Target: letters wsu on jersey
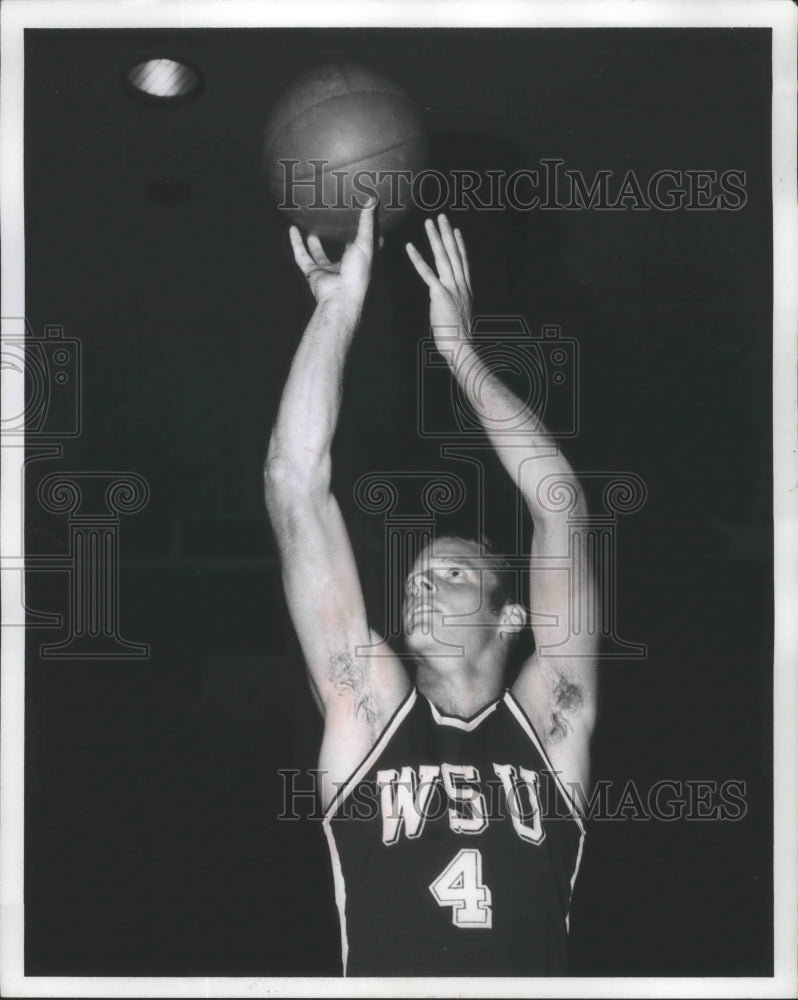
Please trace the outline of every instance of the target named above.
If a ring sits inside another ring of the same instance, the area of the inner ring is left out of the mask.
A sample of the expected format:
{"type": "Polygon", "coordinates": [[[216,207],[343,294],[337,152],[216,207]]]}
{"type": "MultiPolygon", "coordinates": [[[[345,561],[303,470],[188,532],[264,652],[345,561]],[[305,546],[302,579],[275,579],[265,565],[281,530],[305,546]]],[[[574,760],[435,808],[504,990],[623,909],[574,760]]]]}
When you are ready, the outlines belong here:
{"type": "Polygon", "coordinates": [[[571,895],[581,858],[585,830],[567,788],[562,783],[531,724],[509,691],[468,720],[446,715],[413,688],[369,753],[341,788],[325,814],[324,827],[331,856],[341,930],[343,973],[356,976],[461,975],[563,975],[566,968],[566,943],[571,895]]]}
{"type": "MultiPolygon", "coordinates": [[[[491,819],[503,818],[503,811],[497,812],[494,793],[495,783],[483,784],[479,771],[474,765],[456,765],[443,763],[439,765],[403,766],[401,770],[393,769],[378,770],[376,777],[379,790],[382,821],[382,841],[386,846],[397,843],[403,831],[407,838],[414,839],[421,837],[428,819],[441,817],[444,810],[448,811],[449,828],[456,834],[478,835],[486,830],[491,819]]],[[[507,764],[492,763],[493,772],[500,781],[506,807],[517,835],[526,842],[540,844],[546,835],[541,822],[539,774],[535,771],[507,764]]]]}

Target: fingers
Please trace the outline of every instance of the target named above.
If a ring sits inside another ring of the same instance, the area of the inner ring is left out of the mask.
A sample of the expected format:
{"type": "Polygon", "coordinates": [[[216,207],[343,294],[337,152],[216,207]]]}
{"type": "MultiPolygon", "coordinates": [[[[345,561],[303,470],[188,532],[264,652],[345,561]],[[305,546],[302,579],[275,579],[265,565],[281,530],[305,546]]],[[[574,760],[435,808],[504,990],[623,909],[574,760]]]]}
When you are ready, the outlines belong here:
{"type": "Polygon", "coordinates": [[[469,290],[460,253],[459,244],[457,243],[448,219],[445,214],[439,214],[438,219],[439,229],[443,244],[447,253],[454,278],[459,290],[463,292],[469,290]]]}
{"type": "Polygon", "coordinates": [[[319,237],[315,234],[310,234],[307,239],[307,248],[315,264],[322,267],[329,266],[331,263],[323,248],[319,237]]]}
{"type": "Polygon", "coordinates": [[[406,243],[406,251],[411,261],[417,272],[424,282],[432,289],[440,284],[439,280],[437,276],[412,243],[406,243]]]}
{"type": "Polygon", "coordinates": [[[366,205],[361,211],[358,221],[358,228],[354,243],[360,250],[370,258],[373,252],[375,219],[375,214],[377,203],[377,199],[372,196],[366,205]]]}
{"type": "Polygon", "coordinates": [[[430,218],[425,221],[425,227],[437,270],[437,276],[412,243],[406,244],[407,253],[417,272],[429,287],[442,284],[461,294],[471,295],[471,280],[464,238],[459,229],[452,229],[447,217],[442,213],[438,218],[438,228],[430,218]]]}
{"type": "Polygon", "coordinates": [[[299,230],[296,226],[291,226],[289,230],[289,236],[295,261],[297,265],[306,277],[316,265],[306,248],[299,230]]]}
{"type": "Polygon", "coordinates": [[[452,290],[456,289],[456,282],[449,256],[434,222],[428,218],[425,222],[425,227],[440,281],[452,290]]]}
{"type": "Polygon", "coordinates": [[[463,273],[468,291],[472,293],[470,269],[464,239],[459,229],[455,228],[453,232],[456,243],[460,253],[460,257],[463,269],[463,273]]]}

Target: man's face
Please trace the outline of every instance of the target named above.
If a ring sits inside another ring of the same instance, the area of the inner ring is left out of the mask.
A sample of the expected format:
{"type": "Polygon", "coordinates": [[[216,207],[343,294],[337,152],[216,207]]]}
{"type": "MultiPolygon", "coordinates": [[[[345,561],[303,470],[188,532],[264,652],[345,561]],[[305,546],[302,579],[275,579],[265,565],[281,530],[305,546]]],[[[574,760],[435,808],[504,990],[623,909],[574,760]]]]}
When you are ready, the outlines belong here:
{"type": "Polygon", "coordinates": [[[430,639],[469,645],[478,638],[475,630],[496,629],[498,622],[496,610],[492,608],[491,596],[497,584],[497,577],[475,543],[453,538],[443,538],[437,540],[420,554],[406,579],[403,614],[405,634],[410,646],[426,645],[430,639]]]}

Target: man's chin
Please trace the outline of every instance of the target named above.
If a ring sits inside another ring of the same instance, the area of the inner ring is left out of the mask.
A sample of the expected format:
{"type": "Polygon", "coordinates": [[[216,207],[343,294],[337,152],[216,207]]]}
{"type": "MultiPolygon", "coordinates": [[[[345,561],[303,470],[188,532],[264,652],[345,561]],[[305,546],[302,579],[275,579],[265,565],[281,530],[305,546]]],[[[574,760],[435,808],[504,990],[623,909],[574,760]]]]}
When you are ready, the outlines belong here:
{"type": "Polygon", "coordinates": [[[451,650],[452,646],[459,647],[461,645],[456,636],[446,636],[445,629],[429,627],[431,623],[417,623],[405,631],[405,645],[409,652],[428,652],[432,650],[451,650]]]}
{"type": "Polygon", "coordinates": [[[405,644],[411,651],[416,647],[421,648],[436,644],[439,640],[435,636],[433,629],[429,627],[429,623],[417,621],[405,629],[405,644]]]}

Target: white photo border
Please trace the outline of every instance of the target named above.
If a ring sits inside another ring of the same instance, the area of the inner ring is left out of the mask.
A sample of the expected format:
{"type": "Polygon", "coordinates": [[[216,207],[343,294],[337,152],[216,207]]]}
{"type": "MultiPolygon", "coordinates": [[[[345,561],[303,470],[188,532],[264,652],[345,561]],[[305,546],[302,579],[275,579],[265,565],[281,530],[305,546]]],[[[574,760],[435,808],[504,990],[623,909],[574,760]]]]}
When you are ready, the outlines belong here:
{"type": "MultiPolygon", "coordinates": [[[[795,612],[798,589],[798,411],[796,404],[798,304],[798,201],[796,194],[796,49],[798,10],[789,0],[674,0],[617,2],[589,0],[402,0],[393,4],[367,0],[225,0],[82,0],[6,0],[1,9],[0,144],[0,238],[2,242],[2,317],[25,316],[23,184],[23,37],[25,28],[416,27],[772,27],[772,173],[774,285],[773,374],[775,585],[774,739],[775,976],[771,977],[698,978],[424,979],[121,977],[25,977],[23,955],[24,639],[24,621],[20,622],[18,573],[2,572],[2,674],[0,732],[0,991],[4,996],[161,997],[427,996],[578,997],[783,997],[798,992],[798,841],[796,837],[798,770],[798,686],[795,612]]],[[[2,444],[2,564],[5,569],[22,553],[22,467],[24,448],[2,444]]],[[[22,412],[21,385],[2,372],[2,395],[12,412],[22,412]]]]}

